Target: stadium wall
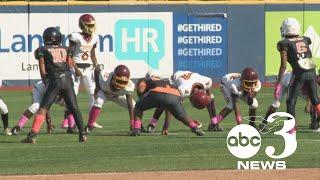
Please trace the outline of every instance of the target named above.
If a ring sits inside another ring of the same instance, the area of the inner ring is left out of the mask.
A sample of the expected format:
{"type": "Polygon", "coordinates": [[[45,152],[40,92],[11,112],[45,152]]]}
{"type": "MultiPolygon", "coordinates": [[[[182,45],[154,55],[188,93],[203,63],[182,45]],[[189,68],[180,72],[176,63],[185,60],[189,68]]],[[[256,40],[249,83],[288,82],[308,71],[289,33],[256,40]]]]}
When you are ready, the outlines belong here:
{"type": "MultiPolygon", "coordinates": [[[[300,2],[268,3],[257,1],[226,2],[196,2],[192,3],[176,2],[116,2],[67,2],[45,3],[28,2],[0,3],[0,77],[7,86],[23,86],[33,84],[34,80],[40,79],[37,63],[33,56],[33,52],[42,42],[41,35],[43,30],[49,26],[58,26],[65,36],[71,32],[78,31],[78,17],[84,13],[90,13],[95,16],[97,23],[97,32],[100,44],[97,49],[98,62],[104,64],[105,68],[111,68],[120,63],[124,63],[130,67],[134,78],[142,77],[151,68],[160,70],[168,78],[175,70],[192,70],[211,77],[217,81],[224,74],[230,72],[240,72],[245,66],[251,66],[257,69],[260,75],[260,79],[265,82],[274,78],[277,73],[280,63],[276,45],[277,41],[281,39],[279,29],[282,20],[287,17],[295,17],[301,22],[304,35],[310,36],[313,41],[312,48],[316,61],[320,56],[319,44],[320,39],[317,33],[320,28],[320,24],[315,20],[320,19],[320,4],[316,2],[300,2]]],[[[67,38],[64,43],[68,44],[67,38]]]]}

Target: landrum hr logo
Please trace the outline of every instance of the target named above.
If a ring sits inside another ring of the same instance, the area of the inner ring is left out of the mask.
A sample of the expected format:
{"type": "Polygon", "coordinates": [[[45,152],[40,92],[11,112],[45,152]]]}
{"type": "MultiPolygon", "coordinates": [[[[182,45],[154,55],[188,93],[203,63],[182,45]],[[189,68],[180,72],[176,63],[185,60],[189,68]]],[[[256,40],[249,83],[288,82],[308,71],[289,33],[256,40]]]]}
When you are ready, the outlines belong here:
{"type": "MultiPolygon", "coordinates": [[[[296,137],[295,133],[290,135],[289,131],[295,127],[295,121],[294,117],[290,114],[285,112],[277,112],[270,115],[267,120],[269,124],[275,124],[279,122],[279,121],[283,121],[283,127],[278,131],[272,133],[276,136],[279,136],[279,138],[283,138],[285,145],[284,150],[279,155],[275,155],[276,150],[274,146],[272,146],[272,140],[267,142],[271,144],[265,148],[266,155],[275,160],[272,161],[238,161],[237,166],[238,169],[286,169],[286,161],[276,161],[276,160],[285,158],[291,155],[296,151],[297,145],[296,137]]],[[[231,154],[238,158],[243,159],[247,159],[252,157],[258,153],[262,144],[262,140],[259,132],[253,127],[249,125],[245,124],[241,124],[236,126],[229,131],[227,138],[227,147],[231,154]]]]}

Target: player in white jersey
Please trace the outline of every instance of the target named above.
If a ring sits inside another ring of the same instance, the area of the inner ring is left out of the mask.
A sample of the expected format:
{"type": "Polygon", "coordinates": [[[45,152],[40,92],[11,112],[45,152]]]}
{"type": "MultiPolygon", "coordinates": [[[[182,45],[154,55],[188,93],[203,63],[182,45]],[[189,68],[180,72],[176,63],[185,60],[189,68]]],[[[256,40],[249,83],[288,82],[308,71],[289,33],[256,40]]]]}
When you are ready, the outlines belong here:
{"type": "MultiPolygon", "coordinates": [[[[204,76],[194,72],[188,71],[176,71],[172,77],[172,84],[173,84],[178,87],[179,91],[183,98],[191,97],[196,90],[205,90],[207,94],[210,98],[210,102],[207,107],[210,119],[211,119],[216,116],[214,101],[214,96],[212,92],[212,82],[211,78],[204,76]]],[[[221,131],[224,129],[217,124],[215,124],[209,123],[208,131],[221,131]]],[[[156,123],[155,123],[157,119],[153,118],[150,122],[147,129],[149,129],[150,125],[153,129],[155,127],[156,123]]]]}
{"type": "MultiPolygon", "coordinates": [[[[33,115],[35,113],[38,111],[40,104],[47,87],[46,87],[42,81],[38,81],[35,85],[32,90],[32,99],[33,101],[31,105],[24,111],[16,125],[16,126],[13,127],[11,131],[13,135],[18,135],[22,129],[33,115]]],[[[49,111],[46,115],[47,131],[48,134],[52,133],[55,127],[52,123],[51,117],[49,111]]],[[[68,123],[69,129],[68,127],[67,133],[72,133],[75,131],[71,128],[75,128],[75,126],[74,119],[72,114],[68,114],[68,123]]],[[[64,107],[64,103],[57,99],[56,103],[64,107]]]]}
{"type": "MultiPolygon", "coordinates": [[[[1,118],[3,123],[4,133],[6,135],[12,135],[11,133],[11,129],[7,126],[9,126],[8,110],[7,106],[2,99],[0,95],[0,106],[1,118]]],[[[2,85],[2,81],[0,78],[0,88],[2,85]]]]}
{"type": "MultiPolygon", "coordinates": [[[[94,68],[96,67],[97,61],[95,51],[97,46],[98,40],[98,35],[94,34],[96,29],[94,17],[90,14],[83,14],[79,19],[79,26],[82,32],[73,32],[68,36],[70,49],[73,51],[73,59],[76,65],[75,69],[75,73],[73,75],[75,93],[78,94],[79,86],[81,80],[84,85],[89,95],[89,109],[91,109],[93,105],[94,101],[94,92],[95,88],[94,73],[94,68]]],[[[95,127],[101,128],[101,126],[95,123],[95,127]]]]}
{"type": "Polygon", "coordinates": [[[209,94],[213,100],[214,97],[211,89],[212,87],[212,82],[211,78],[204,76],[194,72],[186,71],[178,71],[173,75],[172,79],[173,83],[178,86],[178,88],[183,97],[183,98],[190,97],[191,94],[194,87],[197,86],[201,86],[204,90],[208,92],[208,96],[209,94]]]}
{"type": "Polygon", "coordinates": [[[95,101],[90,113],[89,117],[88,124],[85,128],[87,132],[91,131],[93,129],[93,125],[96,121],[99,116],[101,112],[101,108],[106,100],[112,101],[123,107],[128,109],[130,118],[130,127],[134,121],[133,117],[133,113],[135,102],[133,99],[133,94],[135,87],[134,83],[130,79],[130,72],[127,66],[123,65],[118,65],[113,71],[103,70],[100,68],[96,68],[95,73],[95,81],[96,85],[95,94],[95,101]]]}
{"type": "MultiPolygon", "coordinates": [[[[279,93],[275,91],[273,103],[270,105],[268,109],[263,122],[259,125],[259,129],[262,130],[267,130],[267,119],[269,115],[277,111],[278,108],[280,108],[281,102],[284,98],[288,92],[288,89],[291,81],[292,73],[291,71],[285,71],[285,72],[282,79],[280,83],[281,88],[278,88],[279,93]]],[[[318,129],[319,125],[318,118],[317,120],[316,110],[312,107],[311,103],[307,94],[307,90],[305,86],[303,86],[299,95],[301,97],[305,100],[307,101],[307,106],[306,104],[305,112],[310,113],[311,119],[310,129],[318,129]]]]}
{"type": "Polygon", "coordinates": [[[226,75],[222,78],[220,87],[223,94],[224,94],[225,100],[227,104],[223,110],[216,117],[212,118],[211,124],[216,124],[222,121],[228,114],[234,110],[237,124],[240,124],[242,120],[242,115],[241,117],[238,100],[239,98],[249,105],[249,112],[250,120],[249,124],[255,127],[255,122],[256,110],[258,107],[258,102],[256,98],[255,99],[256,94],[260,91],[261,87],[261,83],[258,78],[258,74],[255,69],[248,67],[242,71],[242,74],[236,73],[231,73],[226,75]]]}

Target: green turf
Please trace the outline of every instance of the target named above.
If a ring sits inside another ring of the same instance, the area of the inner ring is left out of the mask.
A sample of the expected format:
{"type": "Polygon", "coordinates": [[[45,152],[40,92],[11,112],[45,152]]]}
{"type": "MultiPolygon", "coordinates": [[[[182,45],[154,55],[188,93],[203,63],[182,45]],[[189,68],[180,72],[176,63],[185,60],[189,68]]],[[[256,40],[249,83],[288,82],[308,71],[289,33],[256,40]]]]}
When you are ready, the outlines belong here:
{"type": "MultiPolygon", "coordinates": [[[[65,130],[57,127],[55,134],[47,135],[44,129],[37,139],[37,144],[20,144],[21,139],[25,138],[32,122],[27,123],[27,128],[23,129],[22,134],[18,136],[8,136],[0,135],[0,175],[25,174],[46,174],[69,173],[100,172],[177,170],[204,169],[236,169],[238,159],[232,156],[229,152],[226,145],[226,137],[228,132],[235,124],[233,112],[223,121],[222,125],[226,130],[222,132],[206,132],[205,137],[197,137],[186,127],[176,120],[171,123],[169,136],[162,136],[158,134],[143,134],[138,137],[127,136],[129,128],[128,122],[129,118],[127,110],[123,109],[112,103],[107,102],[104,107],[99,122],[104,128],[96,130],[90,135],[87,143],[78,143],[77,135],[71,135],[65,134],[65,130]]],[[[315,133],[308,129],[309,117],[304,111],[304,101],[299,99],[297,105],[297,118],[299,122],[298,147],[296,153],[285,160],[288,168],[303,168],[320,167],[320,133],[315,133]]],[[[16,91],[1,91],[1,96],[8,106],[11,127],[16,123],[21,113],[30,105],[31,99],[30,92],[16,91]]],[[[283,151],[283,143],[280,137],[269,135],[262,136],[262,146],[258,154],[249,160],[272,160],[265,155],[264,150],[267,145],[275,145],[279,153],[283,151]]],[[[265,88],[258,96],[260,106],[257,114],[263,116],[273,97],[272,90],[265,88]]],[[[194,118],[202,121],[206,130],[209,119],[206,110],[200,111],[190,107],[187,99],[184,104],[189,114],[194,118]]],[[[82,91],[78,99],[86,123],[88,115],[86,94],[82,91]]],[[[53,120],[56,126],[61,123],[63,111],[61,107],[54,105],[52,109],[53,120]]],[[[215,88],[217,111],[221,110],[225,104],[219,91],[215,88]]],[[[147,111],[143,122],[146,124],[153,111],[147,111]]],[[[247,114],[248,110],[242,102],[241,105],[242,113],[247,114]]],[[[162,128],[158,125],[157,130],[162,128]]],[[[284,105],[281,110],[285,110],[284,105]]]]}

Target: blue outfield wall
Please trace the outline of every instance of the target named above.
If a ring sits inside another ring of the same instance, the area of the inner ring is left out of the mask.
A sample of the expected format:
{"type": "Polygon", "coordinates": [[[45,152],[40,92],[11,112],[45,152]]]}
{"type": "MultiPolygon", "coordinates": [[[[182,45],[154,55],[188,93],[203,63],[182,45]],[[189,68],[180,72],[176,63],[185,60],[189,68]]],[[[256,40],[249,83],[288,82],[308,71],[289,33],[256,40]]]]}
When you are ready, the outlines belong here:
{"type": "MultiPolygon", "coordinates": [[[[244,67],[249,66],[256,68],[260,75],[260,79],[264,81],[268,80],[266,69],[266,37],[265,16],[266,12],[306,11],[316,11],[320,10],[320,4],[212,4],[151,4],[129,5],[117,5],[103,4],[99,3],[94,5],[78,5],[74,4],[70,5],[66,4],[58,5],[12,5],[0,6],[0,14],[9,13],[15,14],[24,13],[28,14],[23,21],[28,21],[28,24],[38,24],[32,18],[31,14],[50,13],[53,20],[56,14],[66,14],[63,22],[68,26],[74,24],[68,14],[79,13],[121,13],[150,12],[150,17],[145,17],[152,19],[152,12],[172,12],[172,43],[169,47],[165,44],[165,48],[171,47],[169,55],[159,56],[149,51],[145,60],[149,67],[154,69],[161,68],[159,63],[163,57],[173,60],[172,68],[168,68],[169,74],[177,70],[192,70],[211,77],[217,82],[225,74],[231,72],[240,72],[244,67]],[[181,30],[187,24],[219,24],[222,28],[216,27],[208,31],[201,29],[198,32],[193,29],[181,30]],[[204,36],[212,38],[207,42],[198,39],[204,36]],[[159,57],[159,62],[152,62],[159,57]]],[[[16,78],[11,78],[6,80],[5,76],[0,78],[5,80],[4,84],[11,85],[29,85],[29,79],[34,80],[36,76],[26,73],[29,77],[24,79],[16,78]]],[[[103,61],[108,61],[113,56],[108,54],[103,61]]],[[[3,30],[5,25],[0,18],[0,28],[3,30]]],[[[0,51],[1,63],[6,54],[0,51]]],[[[99,22],[98,26],[108,26],[108,21],[103,25],[99,22]]],[[[111,66],[115,63],[104,62],[107,66],[111,66]]],[[[279,29],[279,25],[275,24],[272,28],[279,29]]],[[[30,54],[27,61],[31,61],[30,54]]],[[[276,43],[272,48],[276,49],[276,43]]],[[[127,47],[135,48],[132,45],[127,47]]],[[[31,27],[27,27],[29,32],[31,27]]],[[[0,49],[5,45],[0,45],[0,49]]],[[[121,63],[127,61],[118,61],[121,63]]],[[[50,24],[49,18],[47,23],[50,24]]],[[[2,36],[1,39],[7,38],[2,36]]],[[[148,49],[150,49],[149,43],[148,49]]]]}

